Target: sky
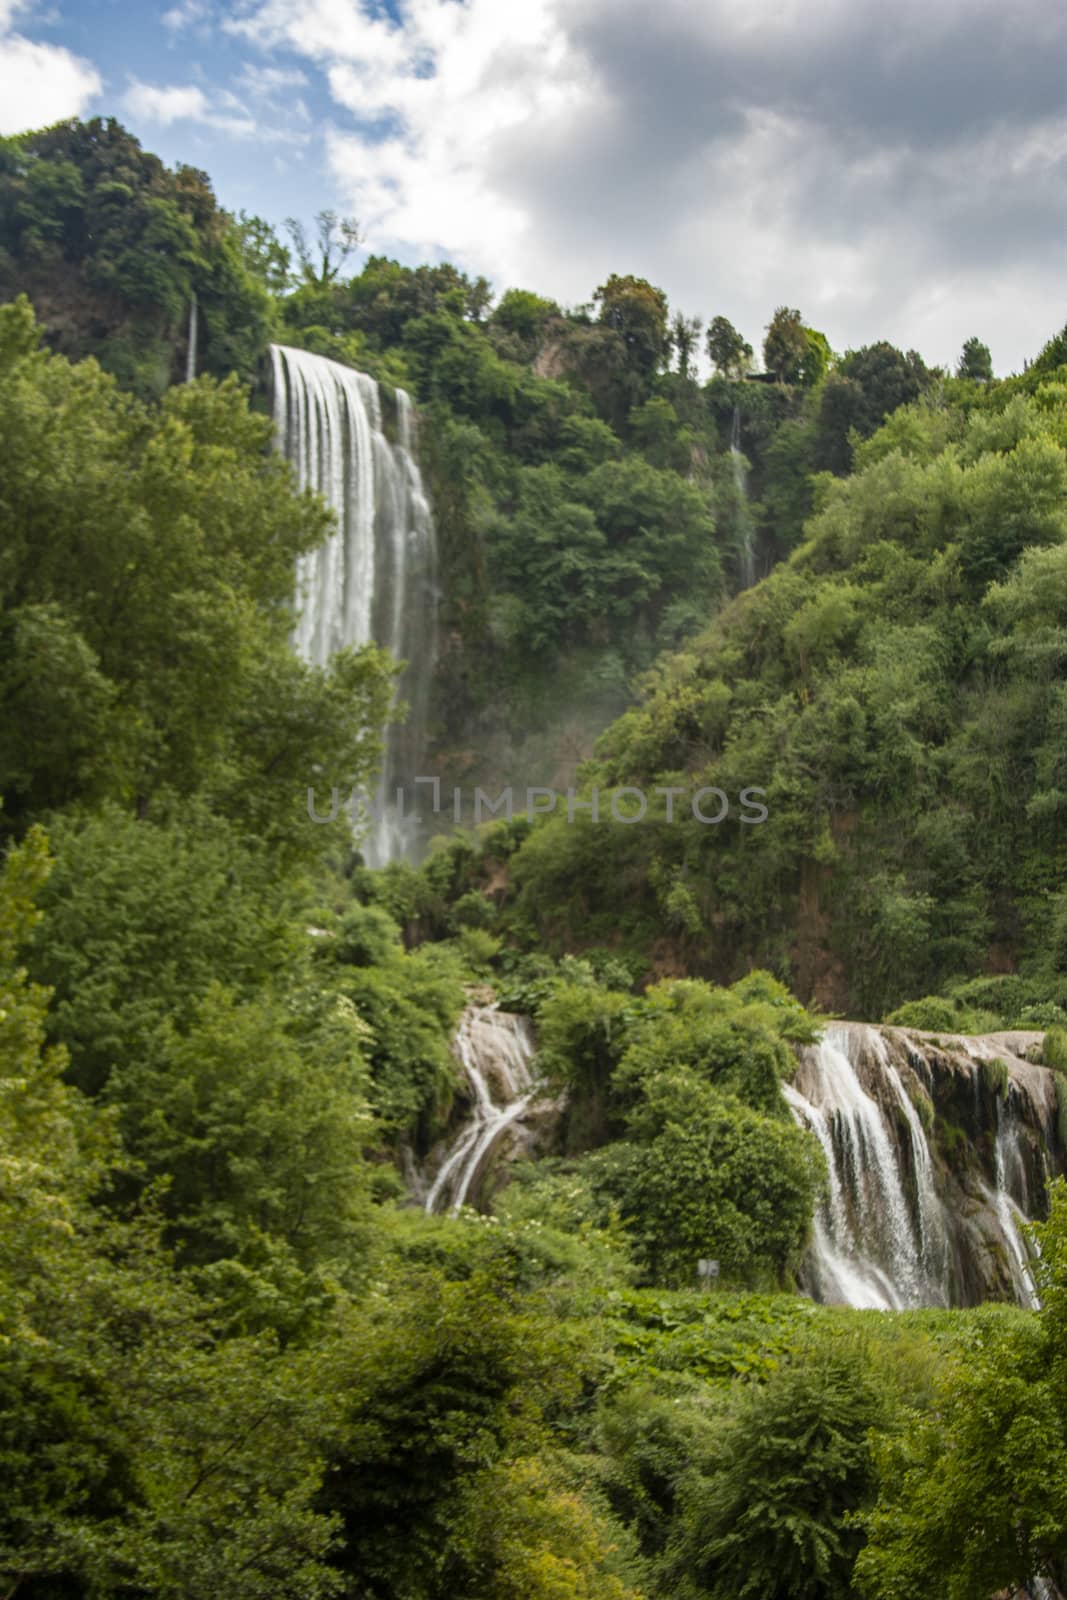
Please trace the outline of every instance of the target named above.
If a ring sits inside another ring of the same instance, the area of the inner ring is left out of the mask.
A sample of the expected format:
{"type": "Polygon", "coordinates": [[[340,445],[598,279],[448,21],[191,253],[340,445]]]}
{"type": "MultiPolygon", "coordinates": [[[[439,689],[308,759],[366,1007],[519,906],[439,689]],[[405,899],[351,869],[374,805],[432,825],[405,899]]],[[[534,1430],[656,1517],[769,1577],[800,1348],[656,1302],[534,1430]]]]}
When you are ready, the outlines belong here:
{"type": "Polygon", "coordinates": [[[793,305],[841,351],[885,338],[934,362],[953,365],[967,336],[988,342],[998,375],[1018,370],[1067,319],[1067,7],[1054,0],[734,0],[229,0],[0,0],[0,134],[75,116],[115,115],[168,163],[185,162],[209,171],[221,204],[281,222],[329,207],[359,218],[368,250],[410,263],[448,259],[491,280],[496,291],[523,286],[572,306],[586,301],[612,271],[652,280],[688,315],[730,317],[757,349],[776,306],[793,305]]]}

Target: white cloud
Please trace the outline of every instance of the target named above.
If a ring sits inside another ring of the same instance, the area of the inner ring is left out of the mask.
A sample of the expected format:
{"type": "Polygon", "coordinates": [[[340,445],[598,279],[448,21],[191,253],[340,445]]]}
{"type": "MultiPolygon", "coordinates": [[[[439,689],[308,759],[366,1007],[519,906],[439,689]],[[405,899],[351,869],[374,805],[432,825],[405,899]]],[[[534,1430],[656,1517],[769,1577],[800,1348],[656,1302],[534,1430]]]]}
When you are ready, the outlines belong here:
{"type": "Polygon", "coordinates": [[[635,271],[659,283],[688,312],[729,314],[756,344],[776,304],[797,304],[841,349],[885,336],[947,361],[971,332],[988,340],[1000,371],[1033,354],[1057,321],[1064,252],[1060,222],[1067,156],[1058,65],[1065,18],[1057,0],[1021,0],[1010,16],[993,0],[890,0],[879,8],[827,0],[557,0],[399,0],[400,23],[370,0],[240,0],[225,28],[262,48],[298,54],[321,69],[340,114],[326,141],[331,172],[374,247],[412,256],[445,253],[503,286],[520,283],[574,303],[612,271],[635,271]]]}
{"type": "Polygon", "coordinates": [[[301,73],[262,74],[248,78],[256,69],[247,67],[236,81],[242,95],[221,87],[212,88],[210,94],[198,84],[154,85],[133,78],[123,98],[122,109],[134,122],[164,128],[180,122],[194,123],[241,139],[255,138],[258,142],[302,147],[310,143],[309,113],[304,102],[287,90],[284,106],[279,99],[283,85],[305,81],[301,73]],[[255,115],[248,107],[248,99],[255,101],[255,115]]]}
{"type": "Polygon", "coordinates": [[[272,142],[294,145],[308,145],[312,136],[310,129],[312,118],[306,102],[298,91],[308,86],[308,76],[300,69],[263,66],[245,63],[233,81],[243,100],[254,105],[260,136],[272,142]]]}
{"type": "Polygon", "coordinates": [[[178,3],[163,13],[162,22],[169,31],[176,34],[205,22],[209,15],[209,8],[204,0],[180,0],[178,3]]]}
{"type": "Polygon", "coordinates": [[[244,92],[253,97],[270,98],[288,90],[307,86],[309,80],[306,73],[296,68],[261,67],[247,61],[242,67],[237,80],[239,86],[244,92]]]}
{"type": "Polygon", "coordinates": [[[257,132],[256,121],[245,113],[234,96],[225,94],[222,98],[229,109],[221,110],[212,105],[203,89],[196,85],[156,86],[135,79],[131,81],[122,101],[124,112],[139,121],[165,127],[179,121],[196,122],[236,136],[251,136],[257,132]]]}
{"type": "Polygon", "coordinates": [[[94,97],[102,91],[102,79],[93,64],[61,46],[36,42],[8,31],[15,14],[24,9],[18,0],[0,0],[0,133],[5,135],[45,126],[57,121],[82,115],[94,97]]]}

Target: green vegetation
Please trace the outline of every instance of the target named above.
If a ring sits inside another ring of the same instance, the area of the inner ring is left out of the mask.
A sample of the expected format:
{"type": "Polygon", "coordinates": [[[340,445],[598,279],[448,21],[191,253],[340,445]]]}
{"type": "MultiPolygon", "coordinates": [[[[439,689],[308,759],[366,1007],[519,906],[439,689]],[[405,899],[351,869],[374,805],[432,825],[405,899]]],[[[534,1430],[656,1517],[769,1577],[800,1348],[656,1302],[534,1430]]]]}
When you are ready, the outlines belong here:
{"type": "MultiPolygon", "coordinates": [[[[952,378],[881,342],[837,358],[794,309],[773,314],[755,382],[750,344],[721,314],[708,321],[709,383],[695,375],[701,325],[640,278],[614,274],[576,311],[459,272],[372,259],[346,277],[355,225],[324,213],[315,238],[219,211],[203,174],[167,171],[116,124],[95,121],[0,142],[0,581],[0,1595],[20,1600],[668,1600],[992,1595],[1040,1576],[1067,1583],[1067,1185],[1053,1183],[1036,1266],[1043,1307],[874,1314],[819,1307],[792,1290],[825,1174],[817,1142],[790,1118],[781,1087],[827,1006],[947,1033],[1004,1026],[1041,1030],[1067,1130],[1067,905],[1062,886],[1067,341],[1059,335],[1021,378],[997,382],[976,339],[952,378]],[[355,787],[373,777],[395,664],[370,649],[313,670],[289,651],[294,561],[328,535],[328,518],[273,454],[255,383],[271,335],[362,366],[419,398],[449,605],[437,716],[439,753],[460,779],[477,733],[543,734],[575,716],[575,762],[642,672],[642,699],[605,733],[585,785],[767,788],[767,824],[500,822],[437,842],[424,862],[366,871],[345,825],[308,825],[308,775],[355,787]],[[429,1218],[410,1203],[406,1175],[448,1128],[463,1086],[449,1040],[471,991],[535,1019],[540,1068],[567,1097],[553,1155],[520,1163],[480,1210],[429,1218]],[[736,410],[750,475],[764,581],[736,598],[743,518],[728,452],[736,410]],[[192,296],[201,314],[200,378],[178,388],[192,296]],[[719,1261],[714,1287],[696,1287],[700,1257],[719,1261]]],[[[988,1061],[986,1090],[1006,1092],[1004,1063],[988,1061]]]]}
{"type": "Polygon", "coordinates": [[[752,964],[766,965],[803,995],[852,1014],[879,1015],[921,994],[955,993],[968,1008],[1036,1027],[1063,1020],[1040,1010],[1062,986],[1067,950],[1062,937],[1062,647],[1067,509],[1067,434],[1062,387],[1038,376],[956,404],[906,406],[859,448],[856,474],[824,485],[805,543],[761,585],[723,610],[711,627],[646,677],[643,702],[606,732],[585,775],[587,786],[716,787],[733,796],[752,783],[764,787],[771,820],[757,829],[732,819],[710,828],[688,818],[626,830],[551,817],[522,844],[509,864],[517,926],[548,942],[603,944],[608,933],[634,951],[669,945],[674,967],[729,982],[752,964]],[[995,949],[1010,951],[1021,975],[976,982],[995,949]]]}
{"type": "Polygon", "coordinates": [[[191,300],[195,297],[202,334],[196,353],[199,368],[220,377],[234,370],[245,381],[253,377],[273,320],[268,290],[246,266],[240,231],[217,205],[207,175],[187,166],[171,172],[113,119],[61,123],[42,132],[0,139],[0,302],[28,289],[55,347],[75,360],[91,353],[125,385],[143,396],[157,396],[184,372],[191,300]]]}

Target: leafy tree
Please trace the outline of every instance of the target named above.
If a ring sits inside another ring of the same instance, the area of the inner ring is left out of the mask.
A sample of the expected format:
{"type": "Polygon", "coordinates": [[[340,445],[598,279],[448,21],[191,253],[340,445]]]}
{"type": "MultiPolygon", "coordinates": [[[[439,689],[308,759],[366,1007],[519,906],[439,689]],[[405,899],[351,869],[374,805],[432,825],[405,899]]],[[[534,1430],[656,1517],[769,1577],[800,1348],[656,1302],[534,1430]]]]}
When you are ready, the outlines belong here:
{"type": "Polygon", "coordinates": [[[346,263],[360,243],[359,223],[353,217],[342,217],[333,210],[326,209],[316,213],[314,244],[309,240],[304,226],[300,220],[292,217],[286,219],[285,225],[290,237],[303,280],[311,287],[324,290],[337,281],[346,263]]]}
{"type": "Polygon", "coordinates": [[[411,1128],[426,1146],[433,1132],[439,1131],[441,1113],[450,1108],[457,1083],[457,1065],[448,1045],[464,1001],[462,967],[454,953],[431,946],[372,965],[348,968],[340,979],[341,992],[349,999],[368,1030],[361,1047],[370,1068],[373,1103],[384,1127],[392,1133],[411,1128]]]}
{"type": "Polygon", "coordinates": [[[240,1002],[213,983],[184,1033],[168,1019],[148,1058],[119,1064],[109,1082],[109,1098],[120,1106],[125,1142],[150,1175],[169,1178],[162,1208],[183,1264],[203,1265],[232,1258],[267,1277],[278,1274],[277,1260],[264,1272],[261,1263],[284,1255],[299,1272],[328,1271],[350,1281],[368,1246],[369,1183],[363,1152],[372,1132],[369,1073],[362,1049],[369,1037],[368,1027],[338,994],[291,991],[286,1011],[266,997],[240,1002]]]}
{"type": "Polygon", "coordinates": [[[628,422],[628,431],[634,443],[653,466],[683,474],[691,467],[697,438],[692,429],[682,424],[674,406],[665,396],[657,395],[632,410],[628,422]]]}
{"type": "Polygon", "coordinates": [[[334,1529],[311,1503],[321,1478],[325,1416],[305,1362],[280,1357],[271,1338],[220,1341],[209,1312],[173,1274],[150,1215],[121,1221],[100,1205],[122,1170],[112,1121],[62,1080],[65,1051],[45,1045],[45,995],[17,964],[18,952],[39,917],[32,904],[50,869],[44,835],[34,828],[6,857],[0,886],[0,1467],[0,1580],[11,1594],[27,1584],[36,1593],[150,1594],[170,1599],[214,1589],[248,1600],[284,1593],[298,1600],[320,1600],[338,1590],[326,1561],[334,1529]]]}
{"type": "Polygon", "coordinates": [[[615,1596],[620,1590],[592,1576],[605,1555],[580,1511],[567,1518],[562,1504],[547,1499],[544,1468],[537,1475],[531,1460],[546,1446],[545,1413],[575,1403],[585,1361],[573,1337],[536,1310],[520,1308],[499,1276],[482,1272],[459,1284],[423,1276],[375,1308],[370,1325],[356,1325],[334,1384],[342,1401],[322,1507],[342,1520],[345,1576],[355,1592],[402,1593],[416,1600],[487,1591],[510,1600],[521,1573],[544,1595],[615,1596]]]}
{"type": "Polygon", "coordinates": [[[988,347],[975,336],[965,341],[957,369],[957,376],[985,383],[991,382],[993,376],[992,358],[988,347]]]}
{"type": "Polygon", "coordinates": [[[779,548],[787,553],[802,542],[805,522],[814,508],[813,472],[814,467],[815,435],[811,423],[801,419],[787,419],[777,430],[765,453],[763,499],[768,521],[779,548]]]}
{"type": "Polygon", "coordinates": [[[846,354],[823,384],[820,398],[815,440],[816,466],[845,476],[852,468],[852,453],[849,436],[852,429],[862,438],[869,438],[891,414],[918,398],[930,381],[929,374],[916,351],[906,355],[884,341],[846,354]]]}
{"type": "Polygon", "coordinates": [[[724,378],[736,379],[741,377],[753,354],[752,348],[727,318],[720,315],[713,318],[709,324],[706,335],[706,347],[709,358],[715,370],[724,378]]]}
{"type": "Polygon", "coordinates": [[[779,306],[767,328],[764,343],[764,360],[767,371],[776,376],[779,382],[811,387],[824,375],[830,363],[831,351],[825,335],[804,325],[799,311],[779,306]]]}
{"type": "Polygon", "coordinates": [[[273,295],[281,295],[291,286],[292,261],[290,252],[281,242],[273,226],[265,219],[242,210],[237,216],[235,228],[245,266],[249,273],[260,280],[273,295]]]}
{"type": "Polygon", "coordinates": [[[694,1072],[679,1068],[660,1072],[647,1084],[642,1104],[630,1117],[634,1141],[611,1146],[590,1160],[598,1182],[617,1204],[633,1238],[638,1259],[656,1283],[694,1284],[697,1260],[708,1255],[720,1261],[725,1279],[749,1284],[775,1281],[798,1266],[806,1243],[813,1203],[823,1178],[820,1153],[810,1137],[790,1123],[752,1111],[735,1098],[706,1086],[694,1072]]]}
{"type": "Polygon", "coordinates": [[[1049,340],[1031,366],[1030,371],[1037,375],[1054,372],[1061,367],[1067,365],[1067,324],[1065,327],[1049,340]]]}
{"type": "Polygon", "coordinates": [[[798,383],[809,351],[807,335],[799,310],[779,306],[767,328],[763,348],[765,368],[783,383],[798,383]]]}
{"type": "Polygon", "coordinates": [[[666,356],[668,345],[668,306],[665,294],[643,279],[612,274],[596,291],[593,299],[600,304],[600,322],[620,335],[626,348],[628,361],[640,378],[647,382],[659,368],[666,356]]]}
{"type": "Polygon", "coordinates": [[[702,320],[698,317],[687,317],[679,311],[675,315],[670,324],[670,338],[672,346],[677,355],[679,375],[684,379],[689,377],[693,354],[697,347],[702,326],[702,320]]]}
{"type": "Polygon", "coordinates": [[[853,1593],[850,1574],[863,1538],[852,1519],[874,1486],[869,1433],[883,1418],[885,1411],[857,1349],[816,1349],[771,1378],[767,1385],[746,1390],[707,1458],[686,1477],[676,1551],[677,1565],[693,1580],[695,1592],[719,1599],[844,1600],[853,1593]]]}
{"type": "Polygon", "coordinates": [[[47,915],[34,938],[32,968],[53,990],[52,1030],[70,1052],[72,1078],[90,1094],[105,1089],[112,1069],[149,1060],[168,1019],[184,1031],[215,981],[250,998],[276,974],[293,970],[300,944],[290,921],[289,890],[269,852],[194,808],[183,818],[141,822],[111,806],[103,806],[95,816],[56,818],[51,831],[56,863],[41,900],[47,915]]]}
{"type": "Polygon", "coordinates": [[[799,382],[805,387],[812,388],[827,374],[834,360],[833,353],[825,334],[817,330],[806,328],[807,350],[799,371],[799,382]]]}
{"type": "Polygon", "coordinates": [[[191,296],[196,295],[201,311],[200,369],[221,377],[235,367],[245,379],[252,377],[270,335],[271,309],[266,287],[244,264],[236,224],[218,208],[206,175],[189,167],[169,171],[113,119],[69,122],[0,142],[0,301],[30,291],[50,342],[70,357],[93,354],[126,385],[147,396],[158,396],[178,371],[191,296]]]}
{"type": "Polygon", "coordinates": [[[630,1025],[613,1085],[621,1101],[637,1107],[641,1094],[659,1073],[680,1068],[694,1072],[703,1082],[735,1096],[756,1109],[773,1114],[782,1110],[780,1083],[792,1075],[794,1059],[791,1044],[813,1040],[815,1027],[780,984],[765,974],[757,974],[730,990],[715,989],[695,980],[675,980],[654,985],[645,993],[645,1007],[630,1025]],[[756,985],[757,977],[767,986],[763,994],[756,985]]]}
{"type": "Polygon", "coordinates": [[[1064,1365],[1067,1282],[1067,1195],[1062,1178],[1052,1185],[1049,1221],[1037,1230],[1042,1254],[1036,1265],[1044,1302],[1036,1318],[987,1316],[976,1329],[971,1349],[947,1365],[933,1411],[904,1417],[901,1428],[879,1440],[876,1452],[879,1487],[878,1503],[862,1517],[869,1541],[856,1566],[860,1593],[881,1600],[933,1586],[952,1600],[997,1589],[1022,1587],[1038,1577],[1062,1579],[1067,1561],[1067,1478],[1064,1467],[1067,1438],[1067,1388],[1064,1365]]]}

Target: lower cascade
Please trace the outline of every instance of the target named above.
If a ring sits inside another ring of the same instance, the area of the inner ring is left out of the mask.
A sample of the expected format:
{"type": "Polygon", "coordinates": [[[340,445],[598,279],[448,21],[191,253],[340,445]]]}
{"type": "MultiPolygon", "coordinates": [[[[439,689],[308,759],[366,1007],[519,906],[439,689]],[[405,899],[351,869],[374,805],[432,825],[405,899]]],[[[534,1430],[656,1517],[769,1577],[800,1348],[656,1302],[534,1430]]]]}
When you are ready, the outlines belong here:
{"type": "Polygon", "coordinates": [[[470,1005],[463,1014],[452,1045],[463,1068],[472,1111],[449,1144],[445,1146],[423,1200],[425,1211],[455,1213],[464,1205],[476,1202],[487,1170],[509,1140],[513,1147],[529,1148],[533,1134],[523,1119],[536,1111],[539,1115],[551,1109],[551,1102],[544,1100],[530,1070],[536,1044],[532,1028],[527,1018],[500,1011],[495,1005],[470,1005]]]}
{"type": "Polygon", "coordinates": [[[1053,1073],[1030,1060],[1041,1047],[1041,1033],[1002,1033],[983,1037],[933,1036],[910,1030],[833,1022],[816,1045],[802,1050],[794,1081],[783,1089],[794,1118],[816,1136],[826,1158],[829,1186],[814,1218],[812,1243],[803,1270],[803,1284],[818,1301],[881,1309],[971,1305],[986,1299],[1013,1299],[1028,1306],[1036,1303],[1028,1244],[1019,1224],[1042,1211],[1044,1184],[1064,1164],[1058,1147],[1056,1086],[1053,1073]]]}
{"type": "MultiPolygon", "coordinates": [[[[813,1218],[811,1241],[801,1273],[801,1287],[819,1302],[882,1310],[973,1305],[992,1298],[1037,1305],[1029,1244],[1020,1224],[1043,1213],[1045,1184],[1065,1166],[1058,1130],[1056,1075],[1030,1058],[1040,1053],[1042,1034],[1015,1032],[976,1037],[930,1035],[907,1029],[838,1022],[827,1025],[817,1045],[801,1048],[794,1080],[782,1087],[793,1118],[815,1136],[826,1160],[827,1188],[813,1218]]],[[[411,1173],[416,1194],[426,1211],[450,1215],[486,1199],[507,1161],[550,1149],[560,1105],[534,1076],[535,1037],[530,1021],[489,1004],[471,1004],[463,1013],[452,1047],[463,1069],[466,1111],[431,1156],[424,1174],[411,1173]]]]}
{"type": "Polygon", "coordinates": [[[299,560],[297,572],[298,612],[294,640],[299,655],[321,666],[339,649],[377,643],[408,664],[398,683],[398,697],[409,706],[406,722],[387,728],[383,769],[364,844],[366,862],[375,867],[412,852],[415,834],[395,801],[395,791],[420,773],[435,652],[436,547],[433,518],[416,459],[415,421],[410,396],[396,389],[394,440],[385,431],[381,388],[371,376],[307,351],[276,345],[271,347],[276,448],[292,463],[299,488],[318,491],[337,517],[337,528],[324,545],[299,560]]]}

